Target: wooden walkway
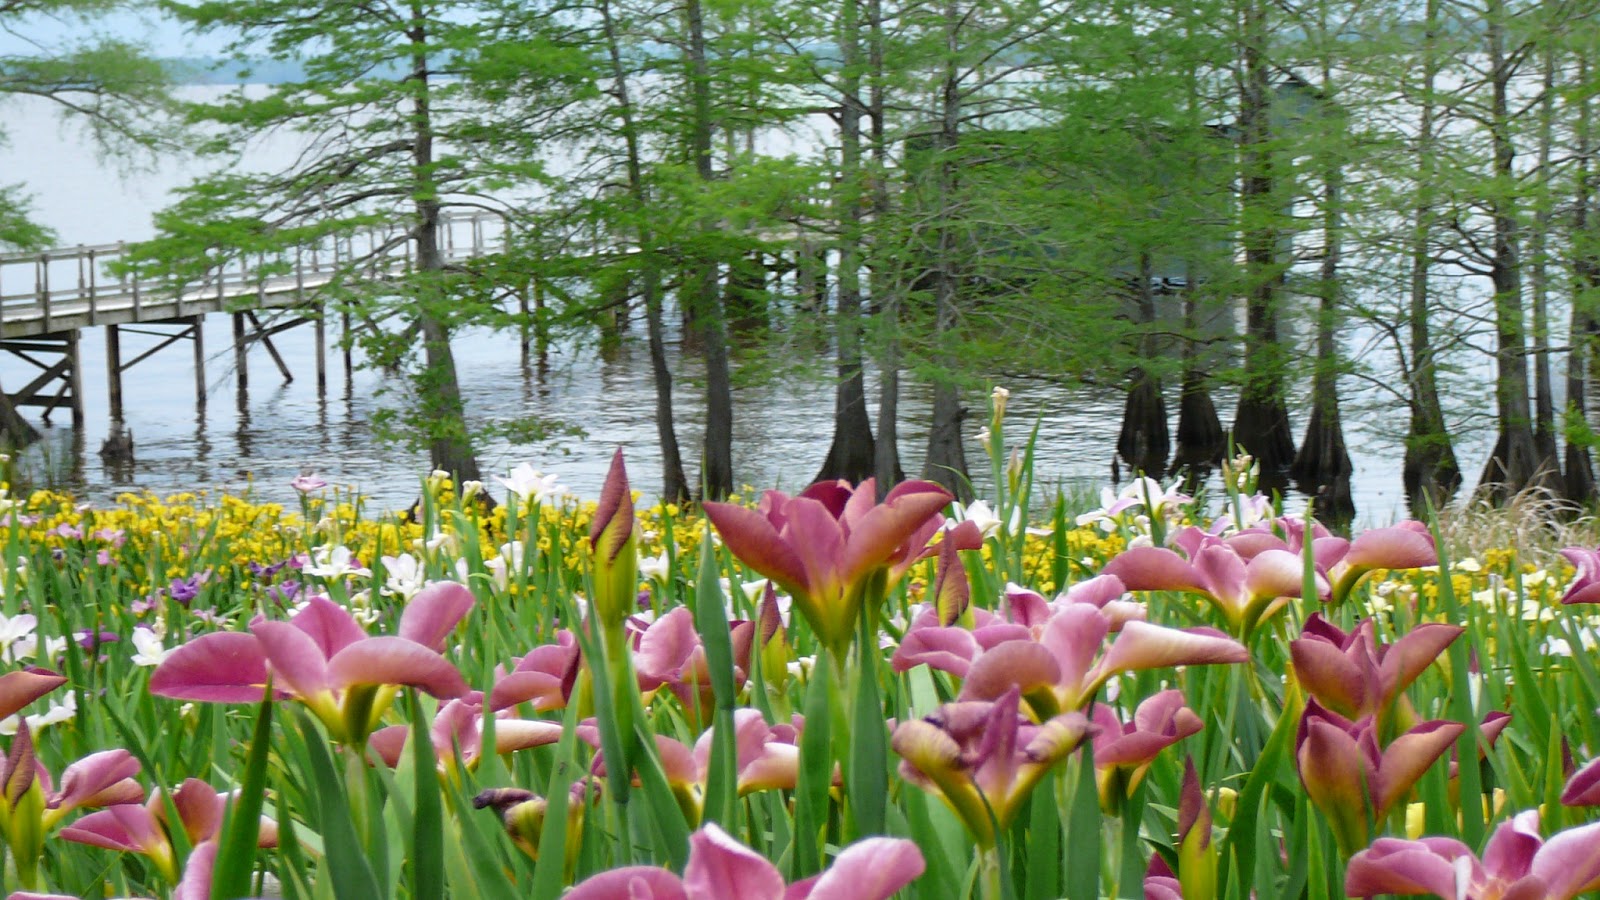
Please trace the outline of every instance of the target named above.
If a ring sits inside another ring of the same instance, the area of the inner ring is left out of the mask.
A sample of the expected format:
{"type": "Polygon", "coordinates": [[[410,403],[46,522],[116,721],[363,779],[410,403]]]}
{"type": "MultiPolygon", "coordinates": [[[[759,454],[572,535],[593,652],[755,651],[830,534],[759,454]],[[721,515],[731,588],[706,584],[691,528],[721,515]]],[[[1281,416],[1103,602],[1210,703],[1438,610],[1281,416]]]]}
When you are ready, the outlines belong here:
{"type": "MultiPolygon", "coordinates": [[[[120,426],[123,413],[121,375],[137,363],[182,340],[193,343],[197,405],[203,409],[206,401],[206,370],[201,323],[207,314],[226,312],[232,314],[235,373],[242,390],[247,384],[246,354],[251,344],[262,343],[287,381],[293,377],[270,340],[274,334],[309,321],[316,329],[319,391],[325,389],[325,325],[316,291],[338,279],[376,282],[411,271],[414,244],[400,227],[370,229],[340,240],[302,248],[290,257],[247,259],[208,273],[198,283],[182,284],[159,278],[131,279],[113,271],[127,255],[127,243],[83,245],[40,252],[0,254],[0,349],[38,369],[37,376],[23,386],[7,385],[6,395],[18,407],[43,407],[46,422],[56,408],[70,408],[75,426],[83,424],[83,382],[78,347],[84,328],[105,327],[107,347],[107,373],[113,428],[120,426]],[[125,363],[120,345],[123,331],[157,337],[159,342],[125,363]],[[263,323],[263,312],[276,312],[263,323]]],[[[447,217],[440,225],[440,246],[448,262],[459,262],[504,248],[507,235],[501,218],[488,212],[447,217]]],[[[348,349],[344,361],[348,373],[351,363],[348,349]]]]}
{"type": "MultiPolygon", "coordinates": [[[[341,242],[305,248],[292,260],[246,259],[227,269],[211,272],[198,284],[178,286],[166,279],[133,280],[111,274],[112,267],[126,256],[126,243],[84,245],[41,252],[0,254],[0,340],[33,337],[96,326],[179,320],[215,312],[282,308],[304,305],[307,292],[351,274],[351,260],[362,259],[358,276],[373,281],[409,270],[412,245],[398,229],[374,229],[341,242]]],[[[449,261],[461,261],[503,246],[505,234],[498,216],[483,214],[451,217],[441,224],[441,244],[449,261]]]]}

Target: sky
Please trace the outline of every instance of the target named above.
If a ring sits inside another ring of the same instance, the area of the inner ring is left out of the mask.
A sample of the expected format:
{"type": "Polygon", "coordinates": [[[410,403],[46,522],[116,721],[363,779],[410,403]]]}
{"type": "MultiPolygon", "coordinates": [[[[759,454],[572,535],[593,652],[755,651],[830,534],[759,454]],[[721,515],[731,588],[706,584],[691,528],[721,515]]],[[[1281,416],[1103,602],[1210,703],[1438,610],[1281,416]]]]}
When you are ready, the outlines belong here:
{"type": "Polygon", "coordinates": [[[32,55],[77,42],[92,35],[107,35],[142,43],[156,57],[195,57],[219,55],[226,45],[226,39],[221,35],[189,36],[180,24],[153,11],[133,11],[123,10],[87,21],[74,17],[56,17],[36,15],[6,19],[0,27],[0,55],[32,55]]]}

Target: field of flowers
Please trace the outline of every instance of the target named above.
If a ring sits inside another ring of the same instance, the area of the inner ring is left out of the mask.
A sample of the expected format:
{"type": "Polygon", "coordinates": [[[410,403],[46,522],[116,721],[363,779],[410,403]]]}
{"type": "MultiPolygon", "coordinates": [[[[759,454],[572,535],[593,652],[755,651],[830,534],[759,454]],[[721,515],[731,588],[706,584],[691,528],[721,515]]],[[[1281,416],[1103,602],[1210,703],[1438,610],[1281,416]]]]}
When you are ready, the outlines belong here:
{"type": "Polygon", "coordinates": [[[1341,539],[1252,495],[1248,459],[1229,467],[1222,515],[1198,519],[1189,497],[1142,479],[1080,516],[1060,498],[1039,510],[1027,452],[1006,452],[1000,403],[985,434],[999,496],[963,509],[934,484],[816,484],[794,497],[774,491],[697,509],[636,508],[619,453],[599,502],[585,502],[525,465],[489,486],[429,477],[406,516],[370,514],[355,497],[306,477],[298,510],[239,497],[129,496],[102,510],[47,492],[0,498],[0,825],[4,892],[13,897],[332,898],[815,898],[1322,898],[1412,894],[1481,900],[1572,898],[1600,889],[1600,668],[1596,662],[1600,553],[1583,547],[1524,560],[1516,547],[1476,547],[1452,560],[1437,530],[1411,521],[1341,539]]]}

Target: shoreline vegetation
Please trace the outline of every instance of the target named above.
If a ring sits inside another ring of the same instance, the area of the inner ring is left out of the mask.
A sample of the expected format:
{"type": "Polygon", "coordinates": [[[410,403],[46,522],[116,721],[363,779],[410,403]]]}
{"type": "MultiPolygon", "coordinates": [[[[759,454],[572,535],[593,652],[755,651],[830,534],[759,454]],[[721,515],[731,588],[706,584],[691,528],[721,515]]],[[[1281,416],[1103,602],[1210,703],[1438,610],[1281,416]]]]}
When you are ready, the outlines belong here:
{"type": "Polygon", "coordinates": [[[1035,493],[1026,445],[1009,453],[999,404],[985,435],[999,495],[962,505],[931,482],[905,482],[880,497],[872,483],[820,482],[793,496],[771,491],[702,506],[636,506],[619,450],[602,494],[591,503],[526,464],[486,485],[432,474],[410,514],[379,513],[314,475],[295,480],[299,508],[228,495],[128,495],[99,508],[44,490],[0,502],[0,740],[6,744],[0,823],[9,896],[511,898],[1203,898],[1380,896],[1572,898],[1600,888],[1600,717],[1599,553],[1583,522],[1534,525],[1535,507],[1450,514],[1437,528],[1412,521],[1338,538],[1308,517],[1284,518],[1256,491],[1254,460],[1229,460],[1219,515],[1205,516],[1175,487],[1144,479],[1085,510],[1035,493]]]}

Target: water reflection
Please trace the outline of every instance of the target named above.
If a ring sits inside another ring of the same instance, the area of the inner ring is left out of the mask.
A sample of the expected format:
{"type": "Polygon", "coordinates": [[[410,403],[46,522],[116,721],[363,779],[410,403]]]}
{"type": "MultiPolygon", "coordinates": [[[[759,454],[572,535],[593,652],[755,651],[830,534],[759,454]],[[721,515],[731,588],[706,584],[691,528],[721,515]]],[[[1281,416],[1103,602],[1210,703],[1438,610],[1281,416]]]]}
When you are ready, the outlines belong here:
{"type": "MultiPolygon", "coordinates": [[[[262,498],[293,500],[288,481],[303,470],[316,470],[331,482],[356,486],[383,507],[409,506],[428,464],[423,454],[404,447],[375,445],[370,426],[380,388],[399,386],[381,371],[356,370],[337,394],[317,395],[312,330],[285,333],[277,342],[285,363],[298,377],[285,384],[274,367],[261,364],[248,392],[234,387],[235,403],[195,411],[193,357],[182,343],[155,354],[124,375],[126,421],[137,440],[132,463],[86,466],[85,447],[99,447],[110,431],[101,329],[83,333],[87,425],[81,433],[62,427],[45,428],[46,438],[23,455],[24,465],[86,497],[104,502],[123,490],[251,489],[262,498]]],[[[504,437],[484,438],[480,450],[484,473],[504,472],[522,461],[556,473],[580,494],[597,495],[612,447],[625,447],[636,485],[648,494],[659,485],[659,459],[649,358],[642,339],[625,341],[604,353],[571,345],[524,348],[520,334],[467,331],[457,341],[463,392],[473,421],[485,425],[533,416],[583,429],[582,440],[553,431],[546,440],[518,443],[504,437]]],[[[790,360],[742,359],[736,379],[734,442],[739,483],[796,488],[810,480],[828,450],[833,389],[821,348],[807,347],[790,360]]],[[[1013,440],[1038,427],[1038,484],[1089,493],[1107,482],[1124,399],[1120,389],[1071,387],[1040,379],[1009,381],[1013,440]]],[[[1385,522],[1403,515],[1398,434],[1352,437],[1356,502],[1363,522],[1385,522]]],[[[671,346],[679,439],[693,480],[703,431],[701,365],[671,346]]],[[[907,472],[919,471],[930,396],[925,386],[904,381],[900,449],[907,472]]],[[[228,349],[208,357],[208,388],[225,391],[235,381],[226,315],[205,321],[207,345],[228,349]]],[[[983,495],[985,473],[975,436],[982,413],[969,417],[968,454],[983,495]]],[[[1464,460],[1479,459],[1486,450],[1466,440],[1459,450],[1464,460]]],[[[1219,391],[1216,406],[1228,417],[1236,398],[1219,391]]],[[[391,389],[381,403],[404,403],[404,393],[391,389]]],[[[981,411],[985,395],[975,390],[966,401],[981,411]]],[[[0,380],[17,377],[0,369],[0,380]]]]}

